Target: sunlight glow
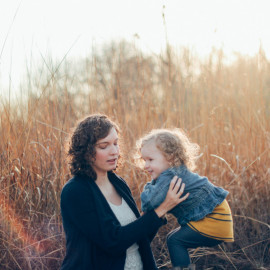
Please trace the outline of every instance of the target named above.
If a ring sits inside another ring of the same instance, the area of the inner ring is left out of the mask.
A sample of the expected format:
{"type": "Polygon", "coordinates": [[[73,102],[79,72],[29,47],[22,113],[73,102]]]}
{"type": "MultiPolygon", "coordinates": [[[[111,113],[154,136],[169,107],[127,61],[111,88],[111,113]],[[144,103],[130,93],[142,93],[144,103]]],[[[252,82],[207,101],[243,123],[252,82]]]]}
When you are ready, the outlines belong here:
{"type": "Polygon", "coordinates": [[[176,47],[185,46],[190,48],[203,57],[208,55],[213,47],[220,48],[227,54],[231,54],[236,51],[248,55],[254,55],[258,52],[261,45],[269,58],[270,38],[269,33],[270,17],[268,13],[270,5],[269,0],[206,0],[202,1],[198,0],[152,0],[146,1],[118,0],[114,1],[104,0],[97,1],[91,0],[60,0],[56,1],[50,0],[45,1],[39,0],[9,0],[1,3],[0,12],[0,85],[1,89],[0,98],[3,93],[3,88],[12,90],[18,88],[19,83],[28,74],[37,69],[38,65],[42,58],[62,59],[68,51],[68,57],[86,57],[90,55],[92,47],[101,45],[112,40],[119,40],[123,38],[130,42],[134,42],[147,52],[159,53],[166,48],[166,34],[170,44],[176,47]],[[162,13],[164,14],[165,21],[163,20],[162,13]]]}
{"type": "Polygon", "coordinates": [[[0,206],[1,218],[0,220],[2,225],[8,226],[13,233],[17,236],[17,239],[21,241],[26,252],[30,250],[32,248],[39,254],[43,253],[44,252],[44,248],[40,243],[40,242],[34,239],[27,231],[25,227],[18,217],[17,217],[15,212],[11,206],[10,206],[2,195],[0,195],[0,206]]]}

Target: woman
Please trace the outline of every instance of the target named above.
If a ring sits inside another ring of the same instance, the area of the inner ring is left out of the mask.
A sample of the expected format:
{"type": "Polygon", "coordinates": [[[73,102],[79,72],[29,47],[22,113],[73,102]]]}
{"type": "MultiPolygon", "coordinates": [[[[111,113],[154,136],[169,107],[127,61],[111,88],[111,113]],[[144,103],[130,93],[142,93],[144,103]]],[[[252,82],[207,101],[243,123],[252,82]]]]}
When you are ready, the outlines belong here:
{"type": "Polygon", "coordinates": [[[116,169],[119,156],[119,150],[118,137],[119,129],[117,125],[106,116],[97,114],[91,115],[78,123],[70,138],[68,151],[70,170],[73,176],[64,186],[61,195],[61,211],[66,239],[66,253],[61,270],[128,270],[157,269],[150,247],[150,243],[157,231],[164,223],[163,216],[176,205],[188,197],[179,198],[185,189],[180,180],[174,178],[164,201],[159,207],[141,216],[140,215],[130,190],[125,181],[112,171],[116,169]]]}

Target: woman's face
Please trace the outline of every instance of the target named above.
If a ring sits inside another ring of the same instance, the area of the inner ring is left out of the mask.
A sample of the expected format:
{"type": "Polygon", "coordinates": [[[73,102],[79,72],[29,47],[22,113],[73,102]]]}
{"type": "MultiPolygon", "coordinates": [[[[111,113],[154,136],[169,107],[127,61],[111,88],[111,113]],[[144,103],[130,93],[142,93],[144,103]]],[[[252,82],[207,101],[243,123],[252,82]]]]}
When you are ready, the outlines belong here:
{"type": "Polygon", "coordinates": [[[97,174],[97,175],[104,174],[116,168],[117,162],[119,155],[118,135],[115,129],[116,128],[111,128],[110,132],[109,133],[105,138],[98,140],[95,146],[96,153],[95,160],[93,164],[93,168],[97,174]]]}

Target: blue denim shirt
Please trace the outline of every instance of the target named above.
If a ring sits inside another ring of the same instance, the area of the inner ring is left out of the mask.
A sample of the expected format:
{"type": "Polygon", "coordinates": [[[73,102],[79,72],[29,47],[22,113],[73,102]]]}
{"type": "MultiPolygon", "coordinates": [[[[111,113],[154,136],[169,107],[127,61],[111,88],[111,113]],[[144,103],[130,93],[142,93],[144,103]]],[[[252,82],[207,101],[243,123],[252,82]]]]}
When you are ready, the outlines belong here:
{"type": "Polygon", "coordinates": [[[141,195],[142,212],[146,212],[156,208],[164,201],[172,178],[176,175],[182,179],[182,183],[185,183],[185,188],[183,196],[187,193],[190,193],[187,199],[168,212],[172,214],[177,218],[179,225],[184,225],[191,221],[196,221],[201,219],[212,212],[216,206],[222,203],[228,194],[229,192],[220,187],[214,185],[205,177],[199,175],[188,170],[185,165],[180,165],[182,166],[170,168],[161,173],[159,177],[146,184],[141,195]]]}

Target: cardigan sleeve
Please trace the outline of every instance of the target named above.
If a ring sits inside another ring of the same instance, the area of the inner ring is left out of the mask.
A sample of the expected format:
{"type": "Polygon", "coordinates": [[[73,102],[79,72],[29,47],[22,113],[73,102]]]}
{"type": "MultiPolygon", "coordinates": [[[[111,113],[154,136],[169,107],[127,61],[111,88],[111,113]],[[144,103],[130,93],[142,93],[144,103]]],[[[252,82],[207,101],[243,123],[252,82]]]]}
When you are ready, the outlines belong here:
{"type": "Polygon", "coordinates": [[[63,221],[66,225],[66,234],[70,231],[78,230],[88,239],[107,253],[114,255],[118,255],[126,251],[126,249],[136,242],[151,235],[156,233],[159,227],[163,225],[162,219],[158,217],[154,210],[150,211],[133,222],[125,226],[121,226],[110,212],[98,201],[94,201],[89,190],[84,188],[76,183],[67,184],[63,189],[61,195],[61,210],[63,221]]]}

